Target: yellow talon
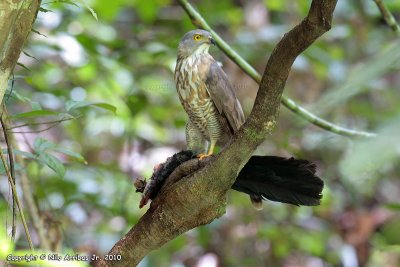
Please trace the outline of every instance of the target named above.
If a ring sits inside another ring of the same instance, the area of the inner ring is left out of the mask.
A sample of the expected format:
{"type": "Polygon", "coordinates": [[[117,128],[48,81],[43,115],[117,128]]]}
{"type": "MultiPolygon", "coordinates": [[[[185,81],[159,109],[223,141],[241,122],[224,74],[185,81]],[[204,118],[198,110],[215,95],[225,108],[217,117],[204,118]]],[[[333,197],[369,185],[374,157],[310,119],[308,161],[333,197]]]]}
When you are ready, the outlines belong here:
{"type": "Polygon", "coordinates": [[[211,152],[210,153],[204,154],[202,153],[197,155],[197,158],[199,158],[199,160],[202,160],[206,158],[211,156],[212,155],[214,154],[211,152]]]}
{"type": "Polygon", "coordinates": [[[215,142],[212,141],[209,148],[207,153],[206,154],[202,153],[198,154],[197,157],[198,158],[200,159],[198,160],[202,160],[213,155],[214,147],[215,149],[215,142]]]}

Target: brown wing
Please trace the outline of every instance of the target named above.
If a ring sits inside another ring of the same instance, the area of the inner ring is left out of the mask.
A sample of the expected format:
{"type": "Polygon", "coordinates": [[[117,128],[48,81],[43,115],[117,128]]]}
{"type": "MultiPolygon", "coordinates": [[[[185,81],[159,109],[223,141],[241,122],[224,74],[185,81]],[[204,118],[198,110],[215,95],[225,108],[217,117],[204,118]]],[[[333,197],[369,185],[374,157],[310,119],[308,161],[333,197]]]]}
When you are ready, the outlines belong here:
{"type": "Polygon", "coordinates": [[[210,65],[208,74],[206,78],[206,84],[207,90],[212,100],[220,113],[226,117],[231,128],[235,133],[241,126],[245,120],[243,112],[241,105],[236,96],[226,74],[218,64],[216,61],[212,60],[210,65]]]}

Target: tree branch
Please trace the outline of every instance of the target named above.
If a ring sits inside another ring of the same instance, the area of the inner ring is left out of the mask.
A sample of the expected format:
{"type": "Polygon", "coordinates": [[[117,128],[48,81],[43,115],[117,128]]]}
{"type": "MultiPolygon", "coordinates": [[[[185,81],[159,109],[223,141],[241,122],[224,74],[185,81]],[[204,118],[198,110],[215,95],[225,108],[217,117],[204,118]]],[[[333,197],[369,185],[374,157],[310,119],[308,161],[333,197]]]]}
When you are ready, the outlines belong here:
{"type": "Polygon", "coordinates": [[[197,169],[192,160],[183,171],[175,170],[173,174],[175,182],[164,188],[157,198],[153,200],[148,210],[135,226],[119,241],[115,245],[108,254],[113,255],[121,255],[122,261],[99,261],[98,266],[133,266],[138,264],[145,255],[181,234],[195,227],[209,223],[224,214],[226,203],[226,193],[234,182],[238,174],[259,144],[263,142],[268,134],[273,130],[277,120],[282,92],[291,67],[296,57],[325,32],[330,29],[333,12],[336,4],[336,0],[313,0],[308,16],[297,26],[283,37],[270,56],[260,86],[252,112],[243,127],[237,132],[228,146],[216,157],[210,160],[206,166],[188,175],[186,171],[190,168],[197,169]],[[178,178],[179,173],[184,176],[178,178]]]}
{"type": "Polygon", "coordinates": [[[398,36],[400,36],[400,26],[390,11],[385,5],[382,0],[373,0],[376,4],[380,11],[385,21],[388,25],[397,35],[398,36]]]}
{"type": "MultiPolygon", "coordinates": [[[[191,19],[193,24],[197,27],[204,29],[211,32],[219,48],[234,62],[257,83],[260,84],[262,78],[260,74],[222,39],[209,25],[206,21],[194,8],[187,0],[177,0],[191,19]]],[[[340,135],[352,137],[375,137],[376,134],[367,132],[348,129],[329,122],[315,115],[299,105],[291,99],[283,95],[281,101],[284,106],[307,121],[323,129],[340,135]]]]}

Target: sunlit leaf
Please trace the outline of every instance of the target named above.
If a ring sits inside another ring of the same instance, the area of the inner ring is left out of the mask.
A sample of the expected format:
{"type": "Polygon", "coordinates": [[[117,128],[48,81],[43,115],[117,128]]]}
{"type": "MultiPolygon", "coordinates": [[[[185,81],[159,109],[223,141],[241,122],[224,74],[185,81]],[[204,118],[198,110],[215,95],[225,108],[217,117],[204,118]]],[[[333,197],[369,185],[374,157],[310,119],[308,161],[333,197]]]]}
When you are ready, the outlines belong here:
{"type": "Polygon", "coordinates": [[[88,4],[86,0],[80,0],[90,12],[97,22],[98,20],[98,18],[96,12],[92,9],[94,8],[91,8],[88,4]]]}
{"type": "Polygon", "coordinates": [[[77,5],[73,0],[53,0],[49,3],[62,3],[72,5],[76,7],[79,7],[78,3],[77,5]]]}
{"type": "Polygon", "coordinates": [[[119,10],[123,8],[124,5],[126,5],[126,1],[124,0],[116,0],[112,1],[96,1],[92,2],[92,5],[95,9],[98,15],[101,19],[101,21],[111,21],[117,15],[119,10]]]}
{"type": "Polygon", "coordinates": [[[117,109],[116,107],[110,104],[104,103],[93,103],[92,105],[96,106],[103,109],[108,110],[114,113],[116,113],[117,109]]]}

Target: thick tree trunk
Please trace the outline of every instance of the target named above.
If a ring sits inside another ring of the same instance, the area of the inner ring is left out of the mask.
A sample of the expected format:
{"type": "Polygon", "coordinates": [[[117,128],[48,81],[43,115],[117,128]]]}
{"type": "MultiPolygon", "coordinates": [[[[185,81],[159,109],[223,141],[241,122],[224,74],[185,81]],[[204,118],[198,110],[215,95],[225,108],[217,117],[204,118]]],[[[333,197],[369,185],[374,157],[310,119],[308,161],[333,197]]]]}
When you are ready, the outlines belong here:
{"type": "Polygon", "coordinates": [[[99,266],[136,266],[145,255],[181,234],[197,226],[209,223],[224,214],[226,203],[225,196],[242,168],[249,159],[254,151],[274,129],[279,112],[280,100],[284,87],[292,65],[297,56],[313,43],[317,38],[330,29],[333,13],[337,0],[313,0],[308,16],[298,25],[285,35],[275,48],[268,61],[252,112],[243,127],[236,133],[228,147],[217,156],[209,161],[202,169],[197,160],[192,160],[183,164],[171,174],[176,182],[164,187],[159,195],[151,204],[150,208],[134,227],[114,246],[108,254],[122,256],[120,261],[98,261],[99,266]],[[185,179],[176,179],[177,176],[185,179]]]}
{"type": "Polygon", "coordinates": [[[25,41],[30,32],[40,6],[40,0],[1,0],[0,3],[0,104],[4,96],[5,91],[7,87],[9,78],[16,64],[23,47],[25,41]]]}

